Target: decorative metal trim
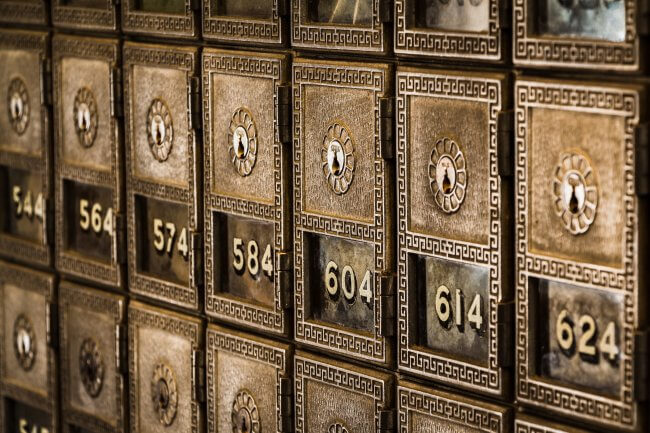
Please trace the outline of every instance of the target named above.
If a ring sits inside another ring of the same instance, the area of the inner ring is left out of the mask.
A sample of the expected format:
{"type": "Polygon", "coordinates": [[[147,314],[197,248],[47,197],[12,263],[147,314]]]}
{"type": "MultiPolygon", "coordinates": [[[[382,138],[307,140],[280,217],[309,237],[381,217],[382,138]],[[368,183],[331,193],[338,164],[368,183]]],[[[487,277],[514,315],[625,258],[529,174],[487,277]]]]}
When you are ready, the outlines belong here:
{"type": "Polygon", "coordinates": [[[28,126],[30,115],[30,108],[29,95],[24,81],[19,77],[14,77],[10,83],[7,93],[7,106],[9,121],[15,133],[21,135],[25,132],[28,126]]]}
{"type": "Polygon", "coordinates": [[[97,105],[92,91],[86,87],[82,87],[78,91],[75,97],[73,109],[73,117],[75,129],[80,143],[82,146],[87,148],[92,147],[97,134],[98,122],[97,105]]]}
{"type": "Polygon", "coordinates": [[[15,321],[13,327],[13,333],[14,353],[22,369],[28,372],[33,366],[36,355],[36,345],[35,336],[32,324],[28,317],[24,314],[20,312],[15,321]]]}
{"type": "Polygon", "coordinates": [[[151,382],[151,396],[154,408],[158,415],[160,423],[167,427],[173,424],[177,411],[179,397],[174,374],[172,370],[169,366],[162,364],[157,364],[154,369],[151,382]]]}
{"type": "Polygon", "coordinates": [[[147,115],[147,135],[150,148],[155,159],[161,162],[166,161],[171,153],[173,142],[173,124],[171,114],[167,105],[163,99],[155,98],[151,103],[147,115]]]}
{"type": "Polygon", "coordinates": [[[262,428],[260,422],[260,415],[255,400],[248,390],[240,390],[235,397],[232,406],[231,416],[233,433],[260,433],[262,428]]]}
{"type": "Polygon", "coordinates": [[[354,151],[354,143],[346,127],[339,122],[334,122],[328,129],[323,141],[321,152],[321,157],[323,168],[323,172],[330,188],[338,195],[345,194],[349,188],[353,179],[356,162],[354,151]]]}
{"type": "Polygon", "coordinates": [[[243,177],[250,175],[255,165],[257,154],[258,144],[257,129],[252,115],[248,109],[244,108],[240,108],[235,111],[230,121],[229,130],[227,138],[227,142],[229,147],[229,155],[237,173],[243,177]]]}
{"type": "Polygon", "coordinates": [[[92,398],[96,398],[100,393],[102,389],[104,376],[104,363],[100,352],[96,342],[91,338],[85,338],[81,344],[79,352],[79,362],[80,376],[85,389],[92,398]]]}
{"type": "Polygon", "coordinates": [[[204,39],[229,42],[246,43],[252,43],[282,45],[286,42],[286,28],[288,24],[285,18],[280,15],[280,5],[288,0],[273,0],[272,15],[270,19],[259,19],[245,18],[233,16],[214,16],[212,7],[213,2],[209,0],[203,0],[203,12],[202,16],[203,28],[202,35],[204,39]]]}
{"type": "Polygon", "coordinates": [[[467,186],[467,181],[466,162],[462,151],[456,142],[446,137],[436,141],[431,153],[429,165],[429,172],[430,188],[436,202],[443,212],[448,213],[454,213],[459,209],[464,200],[467,186]]]}

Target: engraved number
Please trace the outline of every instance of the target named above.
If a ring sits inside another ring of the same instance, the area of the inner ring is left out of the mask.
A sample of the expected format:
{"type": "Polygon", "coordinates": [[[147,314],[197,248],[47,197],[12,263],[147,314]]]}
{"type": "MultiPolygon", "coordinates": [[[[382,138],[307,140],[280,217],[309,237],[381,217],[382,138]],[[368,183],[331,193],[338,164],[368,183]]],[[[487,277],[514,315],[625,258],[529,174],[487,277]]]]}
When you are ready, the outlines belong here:
{"type": "Polygon", "coordinates": [[[16,185],[12,189],[12,197],[13,201],[16,206],[16,216],[20,218],[23,214],[30,219],[31,219],[35,216],[42,221],[43,219],[43,199],[42,192],[38,194],[35,202],[33,202],[33,197],[32,192],[28,190],[25,195],[24,200],[22,197],[22,190],[20,186],[16,185]]]}
{"type": "Polygon", "coordinates": [[[263,255],[262,260],[262,270],[268,275],[266,276],[272,277],[273,273],[272,248],[271,250],[271,244],[268,244],[263,255]]]}
{"type": "Polygon", "coordinates": [[[259,257],[260,249],[258,243],[254,240],[247,241],[246,250],[246,256],[244,253],[244,242],[241,238],[233,237],[233,268],[238,272],[242,272],[244,269],[244,265],[246,265],[248,271],[252,277],[257,276],[260,270],[260,262],[262,271],[271,279],[273,275],[273,268],[272,249],[270,244],[267,245],[261,259],[261,263],[259,257]]]}
{"type": "MultiPolygon", "coordinates": [[[[341,273],[341,279],[340,284],[337,274],[339,267],[334,261],[329,261],[326,267],[324,279],[325,287],[328,293],[332,296],[336,296],[340,285],[344,298],[351,303],[354,301],[357,290],[357,282],[355,273],[352,267],[348,265],[344,266],[341,273]]],[[[372,301],[372,273],[367,269],[358,291],[359,296],[369,305],[372,301]]]]}
{"type": "MultiPolygon", "coordinates": [[[[597,348],[604,354],[609,361],[615,361],[619,353],[619,349],[616,344],[616,326],[614,322],[608,323],[597,347],[596,342],[598,338],[598,328],[595,319],[590,315],[586,314],[579,317],[578,324],[578,328],[582,334],[578,337],[577,348],[578,353],[596,361],[598,355],[597,348]]],[[[573,348],[575,343],[574,324],[567,310],[561,310],[556,321],[556,337],[558,344],[567,357],[573,356],[573,348]]]]}
{"type": "Polygon", "coordinates": [[[80,199],[79,202],[80,226],[83,231],[87,231],[91,228],[96,234],[100,234],[104,231],[111,236],[113,235],[113,212],[111,207],[107,208],[106,212],[102,217],[102,207],[99,203],[95,203],[91,206],[88,200],[84,199],[80,199]]]}
{"type": "Polygon", "coordinates": [[[153,225],[154,238],[153,243],[154,247],[158,252],[165,253],[171,256],[174,248],[174,243],[176,243],[176,248],[181,255],[185,258],[187,258],[188,250],[187,229],[183,227],[177,240],[176,235],[177,230],[176,225],[172,222],[164,222],[158,218],[153,218],[153,225]],[[167,236],[165,236],[165,231],[167,232],[167,236]]]}
{"type": "MultiPolygon", "coordinates": [[[[438,319],[447,327],[452,318],[455,318],[454,322],[461,330],[464,325],[463,321],[464,317],[463,310],[464,302],[463,304],[464,296],[462,290],[455,290],[454,299],[455,297],[455,315],[452,309],[451,304],[452,295],[450,290],[446,285],[442,285],[437,288],[435,300],[435,308],[438,319]]],[[[467,312],[467,321],[475,330],[480,331],[484,320],[482,314],[482,300],[480,295],[476,294],[473,299],[471,304],[467,312]]]]}
{"type": "Polygon", "coordinates": [[[247,252],[248,250],[248,255],[247,266],[249,271],[251,275],[256,275],[259,270],[259,259],[258,261],[259,248],[257,243],[254,239],[248,242],[247,252]]]}

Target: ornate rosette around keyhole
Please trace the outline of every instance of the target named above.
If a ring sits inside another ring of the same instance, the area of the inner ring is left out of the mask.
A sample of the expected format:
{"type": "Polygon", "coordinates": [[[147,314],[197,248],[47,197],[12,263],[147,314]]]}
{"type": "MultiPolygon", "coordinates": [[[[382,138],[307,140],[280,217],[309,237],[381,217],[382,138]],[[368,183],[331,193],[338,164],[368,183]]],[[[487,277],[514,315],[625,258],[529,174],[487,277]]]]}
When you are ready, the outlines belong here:
{"type": "Polygon", "coordinates": [[[26,86],[23,80],[19,78],[14,78],[10,83],[7,98],[7,105],[10,123],[15,132],[19,135],[23,134],[27,128],[29,122],[30,112],[29,97],[26,86]]]}
{"type": "Polygon", "coordinates": [[[163,364],[157,364],[152,375],[151,388],[151,395],[154,409],[158,415],[161,424],[168,426],[172,424],[176,415],[178,403],[178,398],[177,387],[173,372],[170,367],[163,364]]]}
{"type": "Polygon", "coordinates": [[[104,373],[104,364],[96,342],[91,338],[85,338],[80,346],[79,361],[79,367],[81,380],[86,390],[90,396],[94,398],[98,396],[102,389],[104,373]]]}
{"type": "Polygon", "coordinates": [[[328,129],[323,141],[321,152],[322,165],[324,174],[329,185],[334,192],[339,195],[345,194],[348,190],[352,182],[356,163],[354,153],[354,144],[346,128],[338,123],[334,123],[328,129]]]}
{"type": "Polygon", "coordinates": [[[28,372],[33,366],[36,354],[35,336],[32,324],[28,317],[23,314],[19,314],[15,320],[13,333],[14,339],[14,349],[15,355],[22,369],[28,372]]]}
{"type": "Polygon", "coordinates": [[[338,422],[331,424],[329,428],[327,433],[348,433],[348,429],[342,424],[338,422]]]}
{"type": "Polygon", "coordinates": [[[73,111],[73,120],[75,125],[75,129],[80,143],[83,147],[89,148],[93,145],[97,131],[97,105],[92,91],[86,87],[82,87],[78,91],[75,97],[73,111]]]}
{"type": "Polygon", "coordinates": [[[258,146],[256,125],[251,113],[246,108],[240,108],[235,111],[230,121],[228,134],[229,156],[238,174],[243,177],[247,176],[251,173],[256,161],[257,150],[258,146]]]}
{"type": "Polygon", "coordinates": [[[161,162],[166,161],[171,151],[173,140],[173,124],[171,114],[167,105],[162,99],[155,98],[152,102],[148,111],[146,124],[148,140],[150,148],[155,159],[161,162]]]}
{"type": "Polygon", "coordinates": [[[261,430],[259,412],[254,399],[250,393],[246,390],[240,390],[237,394],[233,402],[231,415],[232,419],[232,429],[233,433],[259,433],[261,430]]]}
{"type": "Polygon", "coordinates": [[[586,157],[577,153],[566,153],[561,155],[559,163],[554,170],[551,188],[555,212],[557,216],[561,219],[564,226],[569,232],[575,235],[585,233],[594,221],[596,217],[598,198],[597,180],[595,173],[586,157]]]}
{"type": "Polygon", "coordinates": [[[430,188],[439,207],[446,213],[450,214],[455,212],[459,209],[465,198],[467,183],[466,162],[464,156],[457,143],[450,139],[445,137],[438,140],[435,144],[431,154],[428,173],[430,182],[430,188]]]}

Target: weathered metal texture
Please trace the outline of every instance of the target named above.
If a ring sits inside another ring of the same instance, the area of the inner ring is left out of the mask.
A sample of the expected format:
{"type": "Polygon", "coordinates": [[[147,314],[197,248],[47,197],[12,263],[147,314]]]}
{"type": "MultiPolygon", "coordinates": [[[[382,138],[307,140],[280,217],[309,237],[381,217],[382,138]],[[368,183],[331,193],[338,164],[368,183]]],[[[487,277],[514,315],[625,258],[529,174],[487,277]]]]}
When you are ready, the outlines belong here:
{"type": "Polygon", "coordinates": [[[203,53],[203,77],[205,205],[205,237],[206,313],[221,320],[279,335],[288,335],[291,327],[288,309],[291,304],[292,287],[291,170],[288,69],[289,56],[206,49],[203,53]]]}
{"type": "Polygon", "coordinates": [[[394,364],[393,349],[395,294],[394,259],[394,167],[392,161],[393,119],[391,91],[392,81],[389,66],[372,64],[323,62],[300,59],[293,64],[294,145],[294,183],[295,339],[316,348],[384,365],[394,364]]]}
{"type": "Polygon", "coordinates": [[[207,382],[208,431],[226,433],[293,432],[293,383],[291,374],[293,367],[293,350],[291,346],[236,331],[231,331],[210,324],[206,337],[206,360],[207,382]]]}
{"type": "Polygon", "coordinates": [[[4,262],[0,262],[0,297],[2,301],[0,309],[0,339],[2,346],[0,361],[0,419],[7,423],[3,428],[18,432],[20,425],[30,430],[36,426],[44,428],[51,433],[58,432],[58,383],[57,362],[55,350],[57,334],[55,276],[4,262]]]}
{"type": "Polygon", "coordinates": [[[76,431],[72,426],[81,428],[94,432],[108,432],[119,433],[127,431],[128,421],[126,387],[124,374],[127,369],[126,324],[126,300],[122,297],[68,282],[62,282],[59,287],[59,352],[61,379],[62,431],[76,431]]]}
{"type": "Polygon", "coordinates": [[[150,35],[165,38],[198,39],[199,35],[200,21],[199,9],[201,1],[195,0],[122,0],[121,5],[121,28],[124,33],[140,35],[150,35]]]}
{"type": "Polygon", "coordinates": [[[53,0],[51,3],[52,24],[56,27],[79,30],[118,32],[119,28],[118,13],[118,1],[112,0],[53,0]]]}
{"type": "Polygon", "coordinates": [[[202,162],[200,127],[199,79],[194,75],[198,61],[197,49],[126,43],[123,50],[124,66],[124,79],[127,209],[129,291],[198,311],[201,307],[200,288],[203,284],[202,265],[202,162]]]}
{"type": "Polygon", "coordinates": [[[48,25],[49,2],[45,0],[0,0],[0,22],[4,24],[23,24],[48,25]]]}
{"type": "Polygon", "coordinates": [[[53,40],[54,107],[56,160],[55,177],[55,258],[57,270],[75,277],[106,285],[123,287],[125,282],[126,240],[124,186],[123,143],[119,115],[121,111],[121,77],[119,70],[121,53],[118,41],[109,39],[81,38],[57,35],[53,40]]]}
{"type": "Polygon", "coordinates": [[[547,419],[534,417],[527,415],[518,414],[515,419],[514,428],[514,433],[592,433],[591,431],[567,425],[563,425],[556,421],[550,421],[547,419]]]}
{"type": "Polygon", "coordinates": [[[647,389],[648,332],[647,309],[647,232],[648,205],[644,167],[647,162],[647,129],[642,126],[645,114],[642,88],[631,86],[593,85],[530,79],[516,83],[516,167],[517,329],[517,400],[523,404],[534,406],[609,428],[643,430],[646,417],[644,411],[647,389]]]}
{"type": "Polygon", "coordinates": [[[49,37],[47,33],[12,30],[1,30],[0,35],[0,63],[3,67],[0,71],[0,88],[6,96],[2,101],[4,108],[0,117],[0,194],[3,211],[0,215],[0,254],[10,259],[50,267],[52,260],[52,215],[53,205],[52,158],[50,142],[50,56],[49,37]]]}
{"type": "Polygon", "coordinates": [[[170,433],[191,432],[202,432],[204,422],[202,398],[205,372],[203,366],[204,355],[202,351],[204,334],[202,322],[198,319],[138,303],[132,301],[129,306],[128,315],[129,385],[130,427],[132,433],[140,432],[145,433],[159,432],[161,428],[170,433]]]}
{"type": "Polygon", "coordinates": [[[402,68],[397,75],[398,263],[398,337],[400,370],[470,390],[507,398],[511,382],[512,322],[512,272],[511,223],[512,163],[511,118],[508,80],[504,75],[472,74],[402,68]]]}

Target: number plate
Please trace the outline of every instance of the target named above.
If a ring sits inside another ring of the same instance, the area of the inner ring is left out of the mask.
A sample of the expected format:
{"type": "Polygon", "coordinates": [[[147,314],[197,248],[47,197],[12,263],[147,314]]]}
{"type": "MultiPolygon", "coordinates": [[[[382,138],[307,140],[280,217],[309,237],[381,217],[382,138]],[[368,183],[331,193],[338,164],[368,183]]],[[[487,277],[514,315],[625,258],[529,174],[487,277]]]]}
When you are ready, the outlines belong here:
{"type": "Polygon", "coordinates": [[[21,24],[31,24],[46,25],[49,6],[49,2],[45,0],[0,0],[0,23],[21,24]]]}
{"type": "Polygon", "coordinates": [[[210,0],[203,0],[203,39],[246,44],[260,44],[285,45],[288,38],[288,24],[286,16],[289,7],[288,0],[221,0],[217,2],[210,0]]]}
{"type": "Polygon", "coordinates": [[[53,41],[55,122],[56,126],[55,143],[57,157],[55,183],[56,266],[59,271],[100,284],[122,287],[126,278],[123,262],[126,252],[124,248],[124,219],[125,205],[121,186],[123,145],[118,130],[118,113],[121,108],[121,96],[114,80],[120,80],[117,68],[121,60],[118,41],[71,37],[57,35],[53,41]]]}
{"type": "Polygon", "coordinates": [[[289,186],[291,173],[289,140],[289,113],[288,58],[283,55],[266,55],[230,51],[204,50],[203,55],[203,102],[207,112],[205,119],[205,179],[206,197],[205,216],[206,310],[207,314],[229,322],[285,336],[289,333],[287,309],[291,300],[291,280],[292,254],[289,186]]]}
{"type": "Polygon", "coordinates": [[[425,56],[446,59],[473,60],[503,62],[507,52],[506,45],[509,41],[509,26],[507,21],[511,19],[506,10],[506,1],[500,0],[395,0],[395,50],[396,54],[425,56]]]}
{"type": "Polygon", "coordinates": [[[293,385],[291,377],[292,363],[292,350],[290,346],[211,325],[207,331],[206,350],[208,417],[208,431],[217,432],[253,432],[270,431],[275,432],[292,431],[293,419],[293,385]]]}
{"type": "Polygon", "coordinates": [[[510,197],[512,186],[509,156],[511,152],[510,132],[506,79],[499,75],[463,75],[442,71],[431,71],[403,68],[397,74],[398,149],[398,234],[399,250],[398,267],[400,370],[476,391],[506,397],[510,375],[507,355],[512,352],[508,329],[512,327],[512,290],[510,274],[512,266],[509,231],[510,197]],[[436,122],[426,121],[436,117],[436,122]]]}
{"type": "Polygon", "coordinates": [[[7,97],[2,102],[4,108],[0,114],[0,203],[2,210],[0,217],[0,254],[13,259],[46,266],[51,265],[50,235],[52,198],[51,165],[48,94],[49,72],[47,68],[49,53],[49,36],[45,33],[12,31],[0,31],[0,62],[3,66],[0,70],[0,89],[7,97]]]}
{"type": "Polygon", "coordinates": [[[589,86],[538,80],[517,82],[515,91],[517,106],[517,213],[516,229],[517,261],[517,388],[519,401],[583,420],[611,427],[642,431],[639,402],[645,394],[645,345],[647,321],[641,311],[648,285],[640,276],[647,257],[641,243],[640,225],[644,219],[643,173],[636,156],[642,157],[642,132],[639,128],[640,88],[589,86]]]}
{"type": "Polygon", "coordinates": [[[52,23],[57,27],[85,30],[94,30],[115,32],[118,31],[117,6],[115,1],[99,0],[54,0],[52,3],[52,23]]]}
{"type": "MultiPolygon", "coordinates": [[[[54,344],[52,331],[57,324],[53,319],[56,299],[55,294],[55,276],[11,264],[0,262],[0,332],[1,349],[0,366],[0,418],[9,425],[23,426],[31,429],[36,426],[50,433],[56,432],[56,421],[58,404],[56,356],[52,348],[54,344]]],[[[10,431],[21,431],[17,428],[10,431]]]]}
{"type": "Polygon", "coordinates": [[[61,374],[61,391],[63,423],[67,426],[72,425],[90,430],[113,432],[125,432],[127,412],[125,379],[122,374],[126,366],[127,358],[122,342],[126,343],[125,309],[126,303],[124,298],[63,281],[59,288],[59,343],[61,374]]]}
{"type": "Polygon", "coordinates": [[[539,418],[518,414],[515,421],[515,433],[591,433],[590,431],[576,428],[539,418]]]}
{"type": "Polygon", "coordinates": [[[198,30],[198,7],[194,8],[195,0],[122,0],[121,4],[122,22],[122,31],[126,33],[172,38],[197,39],[199,35],[198,30]]]}
{"type": "Polygon", "coordinates": [[[399,433],[423,433],[427,432],[474,433],[482,432],[499,433],[506,433],[511,431],[512,425],[512,409],[507,408],[464,397],[459,395],[431,389],[417,384],[405,381],[400,381],[397,390],[397,401],[399,402],[398,429],[399,433]]]}
{"type": "Polygon", "coordinates": [[[295,358],[295,432],[376,432],[393,431],[395,414],[393,407],[394,378],[390,375],[319,357],[298,351],[295,358]]]}
{"type": "Polygon", "coordinates": [[[203,405],[199,402],[203,388],[205,370],[201,367],[204,355],[202,351],[204,334],[202,322],[194,318],[130,301],[128,313],[128,325],[130,417],[130,427],[132,432],[154,433],[163,428],[170,432],[203,431],[203,405]]]}
{"type": "Polygon", "coordinates": [[[393,363],[391,335],[394,329],[394,247],[392,234],[394,169],[388,150],[392,149],[392,100],[384,97],[391,91],[391,73],[387,66],[334,63],[300,60],[293,63],[294,107],[299,107],[294,116],[294,143],[295,281],[296,339],[311,346],[386,365],[393,363]]]}
{"type": "Polygon", "coordinates": [[[516,64],[537,67],[552,67],[591,68],[599,70],[639,71],[644,68],[645,51],[637,24],[644,20],[642,3],[632,0],[600,0],[578,1],[554,0],[516,0],[513,5],[514,11],[514,48],[513,59],[516,64]]]}
{"type": "Polygon", "coordinates": [[[308,48],[353,52],[360,52],[384,54],[388,52],[392,42],[389,36],[389,19],[393,5],[389,1],[377,0],[292,0],[292,20],[291,43],[293,47],[308,48]]]}
{"type": "Polygon", "coordinates": [[[190,309],[200,309],[198,290],[203,281],[199,272],[202,264],[200,234],[202,229],[201,186],[201,171],[196,132],[198,118],[198,80],[193,75],[198,61],[196,49],[186,48],[168,49],[158,46],[127,43],[124,48],[125,115],[126,131],[127,209],[129,285],[131,291],[190,309]]]}

